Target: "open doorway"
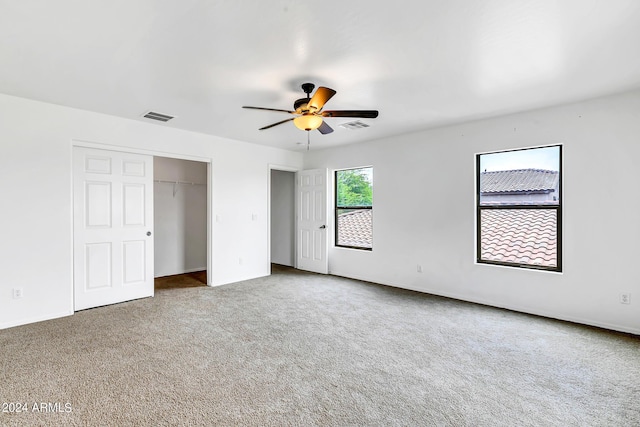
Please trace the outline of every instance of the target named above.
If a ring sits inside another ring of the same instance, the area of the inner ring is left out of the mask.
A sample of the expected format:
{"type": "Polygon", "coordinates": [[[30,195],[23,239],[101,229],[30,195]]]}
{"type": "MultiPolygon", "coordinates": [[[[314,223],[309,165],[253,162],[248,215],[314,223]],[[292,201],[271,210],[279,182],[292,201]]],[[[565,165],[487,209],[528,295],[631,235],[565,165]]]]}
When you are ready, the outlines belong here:
{"type": "Polygon", "coordinates": [[[271,263],[277,265],[295,267],[296,252],[295,251],[295,229],[296,225],[295,214],[295,184],[296,174],[292,171],[272,169],[270,171],[270,244],[271,263]]]}
{"type": "Polygon", "coordinates": [[[207,280],[207,163],[188,160],[154,156],[154,226],[155,230],[154,251],[154,284],[156,290],[162,289],[207,286],[207,280]]]}

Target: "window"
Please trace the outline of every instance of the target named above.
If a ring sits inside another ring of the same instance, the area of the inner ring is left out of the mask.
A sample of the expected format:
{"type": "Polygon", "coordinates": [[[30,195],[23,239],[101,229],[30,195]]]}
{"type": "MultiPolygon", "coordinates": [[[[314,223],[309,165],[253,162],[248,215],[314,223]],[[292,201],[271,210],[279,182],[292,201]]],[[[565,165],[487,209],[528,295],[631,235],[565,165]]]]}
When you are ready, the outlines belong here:
{"type": "Polygon", "coordinates": [[[353,169],[335,171],[335,246],[368,250],[372,250],[372,231],[373,167],[368,167],[353,169]]]}
{"type": "Polygon", "coordinates": [[[562,227],[562,194],[561,145],[482,154],[476,155],[477,181],[477,261],[481,263],[494,264],[555,271],[562,271],[561,231],[562,227]]]}

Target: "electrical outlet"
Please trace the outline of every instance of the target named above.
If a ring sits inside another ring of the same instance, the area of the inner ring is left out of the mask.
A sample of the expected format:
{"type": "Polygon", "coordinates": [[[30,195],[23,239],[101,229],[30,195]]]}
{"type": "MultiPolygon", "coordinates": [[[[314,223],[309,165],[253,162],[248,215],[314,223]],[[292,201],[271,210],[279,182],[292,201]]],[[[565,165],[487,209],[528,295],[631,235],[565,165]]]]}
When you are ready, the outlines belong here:
{"type": "Polygon", "coordinates": [[[23,289],[21,288],[14,288],[13,291],[13,298],[15,299],[19,299],[23,297],[23,289]]]}
{"type": "Polygon", "coordinates": [[[625,304],[630,304],[630,300],[631,294],[627,293],[624,293],[620,294],[620,303],[625,304]]]}

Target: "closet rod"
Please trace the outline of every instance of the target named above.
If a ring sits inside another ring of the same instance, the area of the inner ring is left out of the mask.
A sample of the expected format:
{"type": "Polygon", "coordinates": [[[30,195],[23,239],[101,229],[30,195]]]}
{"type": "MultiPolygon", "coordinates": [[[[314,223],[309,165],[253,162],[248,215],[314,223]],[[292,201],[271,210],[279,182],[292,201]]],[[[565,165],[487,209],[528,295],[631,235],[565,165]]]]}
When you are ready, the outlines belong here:
{"type": "Polygon", "coordinates": [[[207,184],[196,183],[192,182],[180,181],[158,180],[154,180],[154,182],[161,183],[177,184],[194,185],[205,185],[207,184]]]}

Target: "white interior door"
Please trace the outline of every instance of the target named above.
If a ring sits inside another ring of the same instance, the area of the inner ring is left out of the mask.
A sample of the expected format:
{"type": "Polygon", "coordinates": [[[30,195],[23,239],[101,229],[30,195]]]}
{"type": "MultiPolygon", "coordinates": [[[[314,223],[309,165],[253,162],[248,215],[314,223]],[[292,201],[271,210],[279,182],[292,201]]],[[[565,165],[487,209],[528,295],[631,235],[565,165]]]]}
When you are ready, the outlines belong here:
{"type": "Polygon", "coordinates": [[[110,151],[81,147],[73,147],[74,229],[74,307],[75,311],[154,295],[153,252],[153,156],[110,151]]]}
{"type": "Polygon", "coordinates": [[[309,271],[326,274],[328,273],[327,220],[327,187],[328,173],[327,169],[318,169],[297,172],[297,217],[298,221],[297,232],[297,268],[309,271]]]}

